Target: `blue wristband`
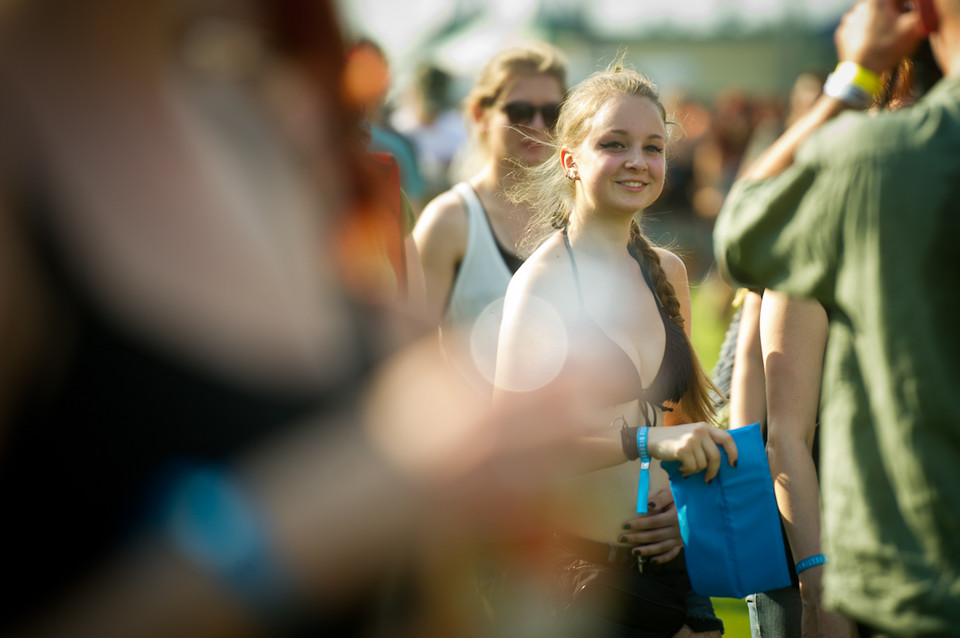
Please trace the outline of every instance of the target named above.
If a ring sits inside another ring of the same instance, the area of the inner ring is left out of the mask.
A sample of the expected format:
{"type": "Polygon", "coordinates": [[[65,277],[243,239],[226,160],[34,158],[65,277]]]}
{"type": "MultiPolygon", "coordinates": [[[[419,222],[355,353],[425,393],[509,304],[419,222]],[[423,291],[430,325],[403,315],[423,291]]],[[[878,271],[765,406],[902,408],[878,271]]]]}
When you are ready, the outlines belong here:
{"type": "Polygon", "coordinates": [[[292,588],[271,550],[270,534],[257,506],[236,477],[225,468],[214,465],[188,466],[172,473],[170,487],[161,511],[163,518],[162,522],[173,546],[185,556],[212,574],[246,606],[265,619],[285,612],[292,599],[292,588]]]}
{"type": "Polygon", "coordinates": [[[649,489],[649,473],[650,457],[647,448],[647,439],[649,427],[639,427],[637,431],[637,446],[641,463],[638,482],[637,506],[636,510],[638,514],[646,514],[649,489]]]}
{"type": "Polygon", "coordinates": [[[795,571],[798,575],[802,572],[812,567],[824,564],[827,562],[827,557],[822,554],[817,554],[804,559],[795,564],[795,571]]]}

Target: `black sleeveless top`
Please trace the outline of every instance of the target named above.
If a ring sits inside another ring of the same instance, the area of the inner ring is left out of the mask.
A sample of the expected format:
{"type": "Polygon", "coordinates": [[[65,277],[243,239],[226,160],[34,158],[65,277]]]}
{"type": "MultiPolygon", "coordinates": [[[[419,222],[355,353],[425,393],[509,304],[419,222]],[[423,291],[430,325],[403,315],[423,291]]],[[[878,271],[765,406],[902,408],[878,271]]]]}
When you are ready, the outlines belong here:
{"type": "MultiPolygon", "coordinates": [[[[643,265],[643,261],[631,243],[628,247],[629,253],[638,264],[645,281],[655,299],[665,330],[665,345],[660,367],[654,379],[648,387],[644,388],[632,360],[617,346],[636,376],[635,384],[636,396],[644,407],[643,411],[647,426],[654,425],[655,419],[654,408],[665,410],[664,402],[678,402],[687,391],[693,364],[693,358],[689,343],[681,327],[671,319],[656,293],[655,289],[643,265]]],[[[562,228],[562,233],[573,271],[581,308],[584,309],[584,300],[577,266],[569,240],[566,228],[562,228]]]]}

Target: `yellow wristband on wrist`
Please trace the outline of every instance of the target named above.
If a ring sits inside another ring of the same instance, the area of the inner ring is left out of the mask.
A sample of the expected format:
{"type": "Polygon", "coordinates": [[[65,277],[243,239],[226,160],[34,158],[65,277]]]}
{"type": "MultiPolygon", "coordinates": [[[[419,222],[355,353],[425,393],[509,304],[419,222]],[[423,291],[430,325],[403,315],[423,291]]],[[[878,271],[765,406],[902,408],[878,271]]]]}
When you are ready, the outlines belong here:
{"type": "Polygon", "coordinates": [[[833,74],[846,83],[852,84],[860,88],[872,96],[878,95],[881,89],[880,78],[878,74],[854,62],[846,61],[838,64],[833,74]]]}
{"type": "Polygon", "coordinates": [[[847,61],[838,64],[834,72],[829,75],[824,86],[824,93],[829,96],[838,99],[855,108],[865,108],[870,105],[881,89],[880,79],[878,74],[853,62],[847,61]]]}

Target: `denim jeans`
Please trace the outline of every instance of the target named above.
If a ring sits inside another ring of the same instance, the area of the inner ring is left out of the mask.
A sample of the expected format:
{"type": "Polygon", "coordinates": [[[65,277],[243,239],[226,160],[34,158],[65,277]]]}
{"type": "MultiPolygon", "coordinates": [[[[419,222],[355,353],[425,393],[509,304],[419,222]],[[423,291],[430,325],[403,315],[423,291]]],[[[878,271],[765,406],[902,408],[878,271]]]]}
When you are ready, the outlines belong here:
{"type": "Polygon", "coordinates": [[[800,638],[801,632],[802,606],[799,590],[793,586],[749,595],[746,598],[748,608],[752,638],[800,638]]]}

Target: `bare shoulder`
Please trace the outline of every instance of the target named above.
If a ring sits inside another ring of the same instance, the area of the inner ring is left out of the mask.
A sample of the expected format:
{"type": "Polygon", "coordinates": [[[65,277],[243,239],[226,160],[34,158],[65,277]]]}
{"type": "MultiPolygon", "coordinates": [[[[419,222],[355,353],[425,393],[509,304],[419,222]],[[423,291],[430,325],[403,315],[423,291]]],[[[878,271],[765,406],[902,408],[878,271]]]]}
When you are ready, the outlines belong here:
{"type": "Polygon", "coordinates": [[[468,230],[468,220],[466,207],[461,197],[451,189],[440,194],[428,203],[421,214],[414,229],[414,236],[418,245],[433,238],[451,241],[459,237],[466,238],[468,230]]]}
{"type": "Polygon", "coordinates": [[[511,280],[506,294],[505,305],[505,313],[518,312],[523,313],[525,308],[529,308],[532,301],[545,302],[557,311],[559,316],[570,317],[575,316],[579,307],[579,298],[577,287],[570,260],[561,237],[557,234],[544,242],[524,263],[511,280]]]}
{"type": "Polygon", "coordinates": [[[523,264],[511,280],[510,286],[515,294],[532,294],[540,296],[550,296],[555,293],[558,285],[567,281],[572,275],[568,257],[562,240],[558,234],[549,238],[525,260],[523,264]]]}
{"type": "Polygon", "coordinates": [[[667,278],[675,287],[679,284],[687,285],[688,281],[688,277],[686,267],[682,259],[674,253],[664,248],[654,248],[660,259],[661,265],[667,278]]]}

